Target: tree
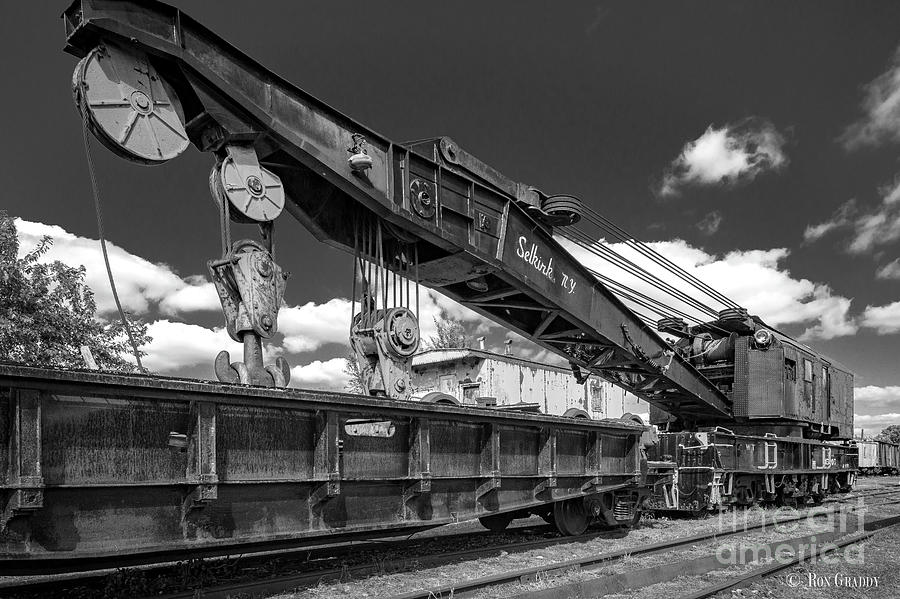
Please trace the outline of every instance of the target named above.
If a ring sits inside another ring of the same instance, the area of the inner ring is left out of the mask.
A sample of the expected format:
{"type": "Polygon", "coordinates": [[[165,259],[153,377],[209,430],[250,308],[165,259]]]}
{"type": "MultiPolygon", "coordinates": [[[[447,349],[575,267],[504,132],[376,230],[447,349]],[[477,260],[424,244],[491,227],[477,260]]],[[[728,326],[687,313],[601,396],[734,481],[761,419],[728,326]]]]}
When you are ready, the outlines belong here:
{"type": "Polygon", "coordinates": [[[881,432],[875,439],[880,441],[884,441],[896,444],[900,444],[900,425],[890,425],[881,431],[881,432]]]}
{"type": "Polygon", "coordinates": [[[368,393],[357,358],[354,352],[350,349],[345,358],[345,364],[343,372],[349,377],[344,389],[352,393],[368,395],[368,393]]]}
{"type": "MultiPolygon", "coordinates": [[[[87,345],[100,369],[127,372],[138,368],[123,357],[131,351],[122,322],[104,323],[95,318],[96,307],[93,292],[84,282],[85,268],[69,266],[59,261],[40,263],[40,259],[51,247],[52,239],[46,235],[33,250],[18,259],[19,244],[14,220],[0,210],[0,360],[38,366],[65,368],[85,368],[80,348],[87,345]]],[[[139,320],[131,320],[131,330],[139,345],[148,344],[147,325],[139,320]]]]}
{"type": "Polygon", "coordinates": [[[432,336],[426,344],[426,349],[446,349],[471,348],[471,338],[466,334],[466,330],[461,321],[448,317],[443,317],[439,319],[435,316],[434,321],[437,331],[437,336],[432,336]]]}

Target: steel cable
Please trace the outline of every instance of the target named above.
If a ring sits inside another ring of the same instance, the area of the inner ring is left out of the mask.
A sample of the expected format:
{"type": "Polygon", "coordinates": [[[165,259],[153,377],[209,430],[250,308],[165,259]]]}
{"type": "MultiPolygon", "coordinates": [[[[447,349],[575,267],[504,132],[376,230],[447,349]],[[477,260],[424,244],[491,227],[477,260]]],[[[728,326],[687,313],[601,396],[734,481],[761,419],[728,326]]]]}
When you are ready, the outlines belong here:
{"type": "Polygon", "coordinates": [[[593,239],[585,233],[577,229],[561,230],[560,234],[596,256],[609,262],[628,273],[686,304],[711,316],[718,317],[718,311],[684,292],[665,282],[627,258],[622,256],[607,246],[593,239]]]}
{"type": "Polygon", "coordinates": [[[740,308],[741,306],[723,294],[684,269],[650,247],[644,242],[639,240],[589,206],[584,206],[585,210],[589,220],[609,233],[616,238],[634,248],[648,258],[667,269],[680,278],[712,298],[722,303],[727,307],[740,308]]]}
{"type": "Polygon", "coordinates": [[[140,352],[132,331],[130,323],[127,318],[119,297],[108,255],[104,231],[101,206],[100,190],[96,177],[90,148],[88,114],[89,107],[85,99],[84,90],[79,89],[79,98],[81,106],[83,130],[83,138],[90,178],[92,187],[99,239],[112,294],[120,317],[135,357],[138,370],[145,371],[140,356],[140,352]]]}

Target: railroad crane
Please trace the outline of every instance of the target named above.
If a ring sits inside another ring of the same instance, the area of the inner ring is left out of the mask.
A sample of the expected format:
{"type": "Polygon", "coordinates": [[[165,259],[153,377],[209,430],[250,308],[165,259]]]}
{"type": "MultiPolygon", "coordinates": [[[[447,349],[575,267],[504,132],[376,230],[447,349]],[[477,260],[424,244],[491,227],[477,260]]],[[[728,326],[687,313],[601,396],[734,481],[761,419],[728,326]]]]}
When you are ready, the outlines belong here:
{"type": "MultiPolygon", "coordinates": [[[[220,209],[224,253],[207,264],[224,309],[229,334],[244,345],[244,361],[234,361],[223,351],[216,360],[216,375],[224,382],[283,388],[291,373],[283,358],[265,366],[261,342],[277,333],[277,315],[287,278],[274,259],[274,223],[288,213],[321,241],[354,255],[354,288],[350,343],[362,367],[370,396],[402,400],[410,397],[410,361],[419,346],[418,287],[430,287],[563,357],[578,378],[594,372],[651,404],[651,420],[678,437],[677,447],[708,447],[698,431],[750,435],[761,449],[764,473],[764,492],[774,497],[779,452],[771,438],[846,439],[852,427],[852,375],[844,368],[770,326],[731,301],[710,319],[689,325],[679,311],[652,322],[635,311],[634,306],[659,307],[659,302],[583,265],[561,242],[568,239],[589,250],[597,244],[572,231],[583,217],[597,214],[573,195],[547,193],[503,175],[447,137],[398,144],[346,116],[268,70],[177,9],[158,2],[78,0],[64,14],[68,51],[80,58],[73,81],[74,96],[86,125],[112,152],[142,164],[159,164],[179,156],[190,144],[214,157],[209,188],[220,209]],[[261,240],[231,240],[229,222],[258,223],[261,240]]],[[[709,485],[731,496],[733,480],[718,478],[709,485]]],[[[670,489],[665,504],[681,505],[670,489]]]]}
{"type": "MultiPolygon", "coordinates": [[[[432,288],[564,357],[576,373],[593,372],[617,383],[658,410],[656,421],[676,420],[678,428],[760,422],[787,426],[802,436],[814,423],[825,438],[846,433],[828,419],[775,404],[759,379],[780,378],[784,368],[783,336],[735,305],[722,311],[714,321],[690,328],[678,317],[663,318],[656,331],[560,244],[557,237],[580,219],[585,209],[580,200],[569,195],[549,195],[529,185],[511,180],[445,137],[405,144],[396,143],[356,122],[269,71],[178,10],[156,2],[104,3],[84,0],[66,11],[67,51],[82,57],[74,77],[74,95],[86,121],[101,141],[120,156],[154,165],[176,157],[191,144],[215,157],[210,187],[222,210],[224,256],[210,263],[210,272],[221,297],[229,333],[245,346],[245,361],[232,363],[221,353],[215,370],[221,380],[284,386],[290,373],[284,361],[263,368],[259,341],[275,334],[284,278],[271,253],[272,227],[283,208],[322,241],[354,254],[357,273],[351,343],[367,374],[370,392],[401,399],[409,397],[409,359],[418,347],[418,328],[408,281],[432,288]],[[263,242],[240,241],[234,244],[227,238],[228,220],[260,223],[263,242]],[[750,369],[735,368],[735,347],[750,369]],[[673,346],[659,331],[682,339],[673,346]]],[[[815,357],[816,376],[831,365],[815,357]]],[[[794,355],[795,369],[805,363],[794,355]]]]}

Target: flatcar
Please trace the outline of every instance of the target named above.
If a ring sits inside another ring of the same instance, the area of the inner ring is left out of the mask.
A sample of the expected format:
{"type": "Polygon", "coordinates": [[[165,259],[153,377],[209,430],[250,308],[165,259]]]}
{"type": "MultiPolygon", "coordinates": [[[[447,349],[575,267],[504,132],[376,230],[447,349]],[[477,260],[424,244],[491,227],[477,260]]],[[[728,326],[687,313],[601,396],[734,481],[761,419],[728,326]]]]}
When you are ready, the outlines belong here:
{"type": "Polygon", "coordinates": [[[338,393],[254,387],[160,377],[57,370],[0,364],[0,566],[6,574],[56,564],[114,563],[118,558],[140,559],[257,550],[339,538],[415,531],[478,517],[490,529],[504,528],[513,518],[536,514],[553,521],[564,534],[579,534],[593,521],[626,528],[636,520],[648,491],[641,447],[645,426],[623,419],[596,420],[390,400],[338,393]]]}

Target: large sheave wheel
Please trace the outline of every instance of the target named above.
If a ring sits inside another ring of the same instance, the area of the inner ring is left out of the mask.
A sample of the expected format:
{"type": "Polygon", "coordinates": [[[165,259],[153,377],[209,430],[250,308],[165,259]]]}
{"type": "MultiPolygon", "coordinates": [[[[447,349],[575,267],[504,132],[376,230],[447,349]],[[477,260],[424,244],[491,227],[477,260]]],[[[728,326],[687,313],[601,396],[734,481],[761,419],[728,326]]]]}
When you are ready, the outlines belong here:
{"type": "Polygon", "coordinates": [[[183,113],[176,94],[164,81],[143,52],[105,43],[93,49],[77,65],[73,78],[73,92],[79,109],[95,136],[112,151],[127,159],[145,164],[158,164],[180,155],[190,143],[183,122],[183,113]]]}

